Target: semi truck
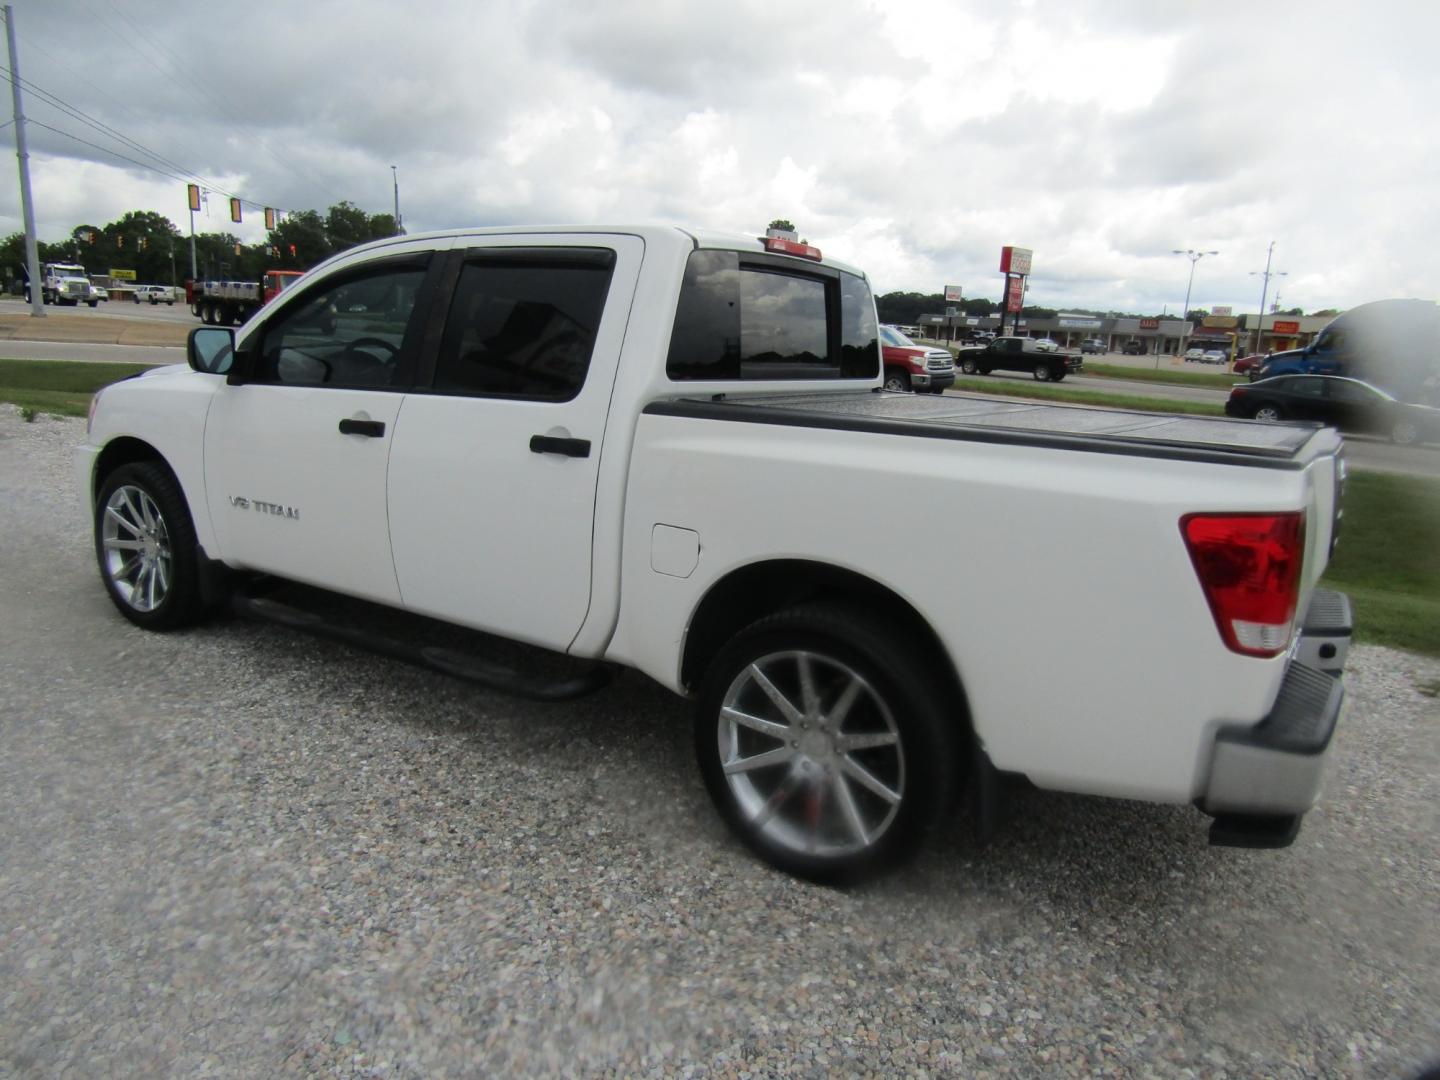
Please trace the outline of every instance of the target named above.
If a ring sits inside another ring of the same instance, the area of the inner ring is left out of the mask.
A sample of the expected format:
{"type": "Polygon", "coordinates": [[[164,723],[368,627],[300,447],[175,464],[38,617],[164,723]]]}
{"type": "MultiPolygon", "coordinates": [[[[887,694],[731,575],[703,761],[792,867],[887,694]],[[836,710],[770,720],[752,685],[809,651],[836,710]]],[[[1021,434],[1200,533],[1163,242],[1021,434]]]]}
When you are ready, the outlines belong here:
{"type": "Polygon", "coordinates": [[[1387,299],[1362,304],[1336,317],[1321,332],[1315,341],[1304,348],[1275,353],[1250,373],[1252,381],[1287,374],[1341,375],[1364,380],[1403,401],[1433,403],[1440,391],[1440,307],[1433,301],[1417,299],[1387,299]]]}
{"type": "MultiPolygon", "coordinates": [[[[98,298],[92,294],[90,279],[84,268],[78,264],[44,263],[41,267],[42,284],[41,289],[43,303],[74,307],[83,302],[93,308],[98,305],[98,298]]],[[[31,298],[28,282],[25,293],[27,301],[31,298]]]]}
{"type": "Polygon", "coordinates": [[[209,325],[229,326],[245,322],[266,303],[273,299],[303,275],[298,271],[270,270],[263,273],[261,282],[215,281],[186,281],[186,301],[193,314],[209,325]]]}

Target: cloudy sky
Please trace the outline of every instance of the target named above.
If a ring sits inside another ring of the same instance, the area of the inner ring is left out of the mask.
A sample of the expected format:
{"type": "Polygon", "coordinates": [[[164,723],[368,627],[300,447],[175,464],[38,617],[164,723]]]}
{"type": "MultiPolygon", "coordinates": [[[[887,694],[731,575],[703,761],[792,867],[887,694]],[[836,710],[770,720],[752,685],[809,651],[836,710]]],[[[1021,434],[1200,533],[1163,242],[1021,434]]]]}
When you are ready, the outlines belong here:
{"type": "MultiPolygon", "coordinates": [[[[1043,306],[1176,312],[1184,299],[1190,263],[1172,249],[1219,250],[1197,264],[1191,305],[1256,309],[1270,240],[1282,305],[1310,310],[1390,296],[1440,297],[1440,125],[1439,3],[1427,1],[1034,0],[1009,3],[831,0],[733,0],[729,3],[523,0],[174,4],[116,0],[51,0],[15,5],[21,76],[41,92],[25,96],[36,212],[41,238],[60,239],[79,223],[107,223],[133,207],[157,210],[188,229],[183,182],[117,159],[116,153],[277,208],[321,209],[345,198],[372,212],[390,211],[395,164],[406,230],[519,223],[676,223],[758,234],[772,217],[789,217],[811,243],[870,272],[878,292],[962,285],[967,296],[999,297],[998,248],[1013,243],[1035,250],[1030,300],[1043,306]]],[[[16,168],[0,170],[0,229],[22,228],[16,168]]],[[[196,227],[261,238],[258,211],[234,228],[220,196],[196,227]]]]}

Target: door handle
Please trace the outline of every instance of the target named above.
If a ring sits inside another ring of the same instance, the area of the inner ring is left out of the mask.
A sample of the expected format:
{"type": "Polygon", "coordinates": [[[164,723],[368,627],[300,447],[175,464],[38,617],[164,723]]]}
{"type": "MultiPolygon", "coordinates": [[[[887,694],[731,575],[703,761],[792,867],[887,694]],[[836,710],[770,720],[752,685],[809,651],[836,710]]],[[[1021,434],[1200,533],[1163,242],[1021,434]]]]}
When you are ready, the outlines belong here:
{"type": "Polygon", "coordinates": [[[590,440],[542,435],[532,435],[528,446],[533,453],[550,453],[579,458],[589,458],[591,445],[590,440]]]}
{"type": "Polygon", "coordinates": [[[340,433],[349,435],[351,434],[374,438],[384,437],[385,427],[384,421],[364,420],[346,418],[339,421],[338,429],[340,433]]]}

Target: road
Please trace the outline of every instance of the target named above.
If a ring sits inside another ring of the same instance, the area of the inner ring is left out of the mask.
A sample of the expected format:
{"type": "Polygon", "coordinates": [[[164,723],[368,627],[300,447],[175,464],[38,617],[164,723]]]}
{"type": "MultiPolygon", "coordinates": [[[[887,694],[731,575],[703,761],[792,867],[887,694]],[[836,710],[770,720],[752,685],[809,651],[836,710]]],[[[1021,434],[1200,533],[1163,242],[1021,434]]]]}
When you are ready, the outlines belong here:
{"type": "Polygon", "coordinates": [[[1326,794],[1290,850],[1258,852],[1208,848],[1197,810],[1020,791],[993,844],[977,847],[960,815],[899,875],[853,891],[810,887],[762,867],[726,835],[694,771],[686,705],[644,679],[624,676],[606,693],[561,707],[522,702],[275,628],[225,620],[163,636],[125,624],[102,595],[69,464],[84,421],[22,420],[0,405],[0,503],[5,506],[0,644],[0,1076],[342,1075],[408,1078],[444,1075],[1174,1077],[1412,1077],[1440,1056],[1440,923],[1437,918],[1440,702],[1422,691],[1440,680],[1440,664],[1372,647],[1355,650],[1326,794]]]}
{"type": "Polygon", "coordinates": [[[11,359],[66,360],[97,362],[156,364],[186,363],[186,349],[182,346],[136,346],[67,342],[29,341],[0,341],[0,356],[11,359]]]}
{"type": "MultiPolygon", "coordinates": [[[[172,306],[143,304],[115,301],[102,302],[92,309],[85,305],[73,307],[58,307],[48,304],[44,308],[47,314],[60,314],[68,316],[135,319],[148,322],[182,323],[188,326],[200,325],[200,321],[192,315],[182,299],[172,306]]],[[[0,315],[20,315],[30,313],[30,305],[18,298],[2,298],[0,302],[0,315]]]]}
{"type": "MultiPolygon", "coordinates": [[[[0,356],[18,359],[70,359],[97,362],[120,362],[166,364],[186,362],[183,346],[124,345],[61,341],[0,340],[0,356]]],[[[1346,438],[1352,467],[1440,478],[1440,446],[1400,447],[1361,436],[1346,438]]],[[[1224,404],[1226,391],[1081,375],[1068,376],[1065,385],[1100,393],[1224,404]]],[[[60,309],[68,320],[78,314],[81,318],[112,317],[159,325],[174,331],[177,342],[184,336],[179,332],[201,324],[182,303],[174,308],[113,302],[92,311],[86,307],[60,309]]],[[[1106,363],[1141,368],[1153,368],[1153,358],[1127,357],[1116,354],[1100,358],[1106,363]]],[[[22,315],[30,309],[20,300],[0,300],[0,315],[22,315]]],[[[1032,377],[1019,373],[997,372],[988,377],[1000,385],[1007,379],[1031,385],[1032,377]]]]}

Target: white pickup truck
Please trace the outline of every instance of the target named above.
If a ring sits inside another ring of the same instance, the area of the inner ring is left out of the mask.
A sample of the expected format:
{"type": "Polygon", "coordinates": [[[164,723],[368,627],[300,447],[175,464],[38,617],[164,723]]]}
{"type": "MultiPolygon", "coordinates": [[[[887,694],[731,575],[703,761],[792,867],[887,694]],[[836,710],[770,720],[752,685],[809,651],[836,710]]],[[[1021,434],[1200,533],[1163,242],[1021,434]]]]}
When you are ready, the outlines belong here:
{"type": "Polygon", "coordinates": [[[737,836],[772,864],[814,880],[850,881],[880,871],[911,851],[962,790],[984,824],[1009,776],[1051,789],[1193,805],[1213,816],[1211,842],[1283,847],[1314,800],[1339,710],[1351,619],[1345,597],[1316,588],[1336,534],[1344,475],[1340,438],[1327,428],[884,392],[875,306],[866,276],[802,244],[659,227],[477,230],[385,240],[343,253],[310,273],[242,329],[196,328],[188,363],[119,382],[97,395],[78,465],[103,583],[121,614],[158,631],[191,623],[222,599],[240,612],[364,645],[490,685],[555,701],[600,687],[613,666],[629,666],[696,702],[695,747],[706,788],[737,836]],[[523,651],[574,669],[534,676],[386,626],[419,622],[464,637],[463,627],[541,648],[523,651]],[[335,613],[336,605],[382,615],[377,628],[335,613]]]}

